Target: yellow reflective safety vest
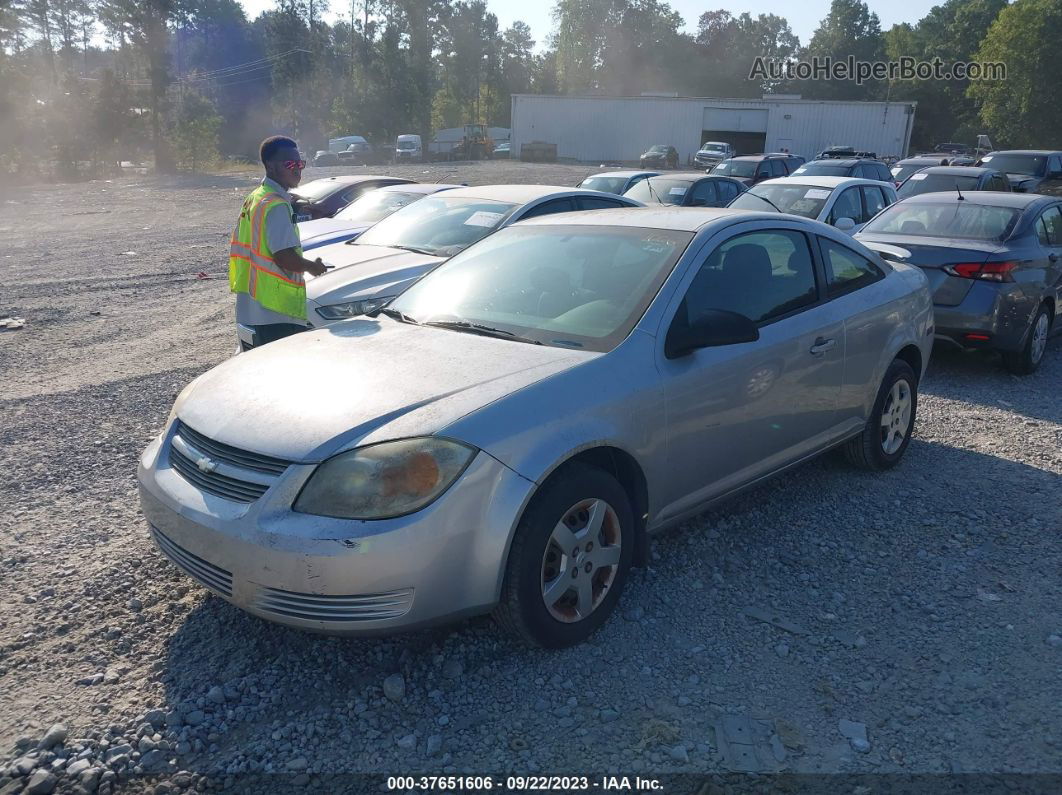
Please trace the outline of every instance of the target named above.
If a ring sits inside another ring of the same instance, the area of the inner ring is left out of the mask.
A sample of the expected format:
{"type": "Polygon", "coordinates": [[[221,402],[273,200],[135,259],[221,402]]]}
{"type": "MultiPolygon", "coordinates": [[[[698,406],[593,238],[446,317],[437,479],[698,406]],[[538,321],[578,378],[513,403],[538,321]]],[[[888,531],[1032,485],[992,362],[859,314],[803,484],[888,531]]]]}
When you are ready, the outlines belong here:
{"type": "MultiPolygon", "coordinates": [[[[302,273],[291,274],[278,266],[268,245],[265,222],[267,213],[283,204],[282,212],[290,212],[290,206],[275,190],[262,184],[245,199],[238,222],[230,242],[229,280],[232,293],[247,293],[265,308],[301,320],[306,320],[306,289],[302,273]]],[[[297,254],[302,255],[302,247],[296,247],[297,254]]]]}

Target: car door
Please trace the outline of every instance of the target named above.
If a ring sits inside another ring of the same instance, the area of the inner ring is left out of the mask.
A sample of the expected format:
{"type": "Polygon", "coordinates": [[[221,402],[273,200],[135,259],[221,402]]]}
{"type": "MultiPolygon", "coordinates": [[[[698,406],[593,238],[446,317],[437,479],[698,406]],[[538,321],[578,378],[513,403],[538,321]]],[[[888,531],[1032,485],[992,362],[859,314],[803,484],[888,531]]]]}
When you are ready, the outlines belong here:
{"type": "Polygon", "coordinates": [[[1043,212],[1036,223],[1037,237],[1044,250],[1044,287],[1046,294],[1054,298],[1056,307],[1062,306],[1062,206],[1054,205],[1043,212]]]}
{"type": "Polygon", "coordinates": [[[833,306],[835,314],[844,318],[845,358],[845,371],[838,409],[838,421],[853,427],[864,420],[863,413],[868,391],[876,389],[875,379],[881,377],[877,370],[881,360],[881,354],[895,325],[890,319],[892,310],[887,300],[878,298],[874,286],[887,275],[878,265],[855,250],[823,236],[818,236],[820,258],[822,262],[828,302],[833,306]]]}
{"type": "Polygon", "coordinates": [[[718,202],[718,196],[715,184],[715,180],[703,179],[696,182],[685,198],[684,203],[687,206],[692,206],[711,207],[720,206],[718,202]]]}
{"type": "Polygon", "coordinates": [[[662,496],[663,514],[675,516],[814,450],[831,437],[844,367],[843,321],[823,299],[821,280],[808,236],[794,223],[747,222],[727,230],[725,239],[713,240],[686,275],[687,288],[678,292],[659,336],[658,367],[663,377],[667,422],[667,475],[662,496]],[[695,319],[708,309],[723,309],[747,315],[757,321],[760,337],[755,342],[701,349],[672,360],[665,357],[663,343],[669,325],[695,319]]]}

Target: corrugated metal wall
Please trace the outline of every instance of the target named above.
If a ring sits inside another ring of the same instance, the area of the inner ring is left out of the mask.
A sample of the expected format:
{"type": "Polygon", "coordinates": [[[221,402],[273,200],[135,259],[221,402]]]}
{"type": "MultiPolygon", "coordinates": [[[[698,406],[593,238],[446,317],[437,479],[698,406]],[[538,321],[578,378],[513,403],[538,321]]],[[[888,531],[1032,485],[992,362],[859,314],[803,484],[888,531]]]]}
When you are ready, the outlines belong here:
{"type": "Polygon", "coordinates": [[[874,151],[881,156],[906,154],[914,112],[914,103],[852,102],[822,102],[810,100],[755,100],[698,98],[636,97],[626,98],[525,95],[512,96],[512,152],[518,158],[521,144],[539,140],[558,144],[558,157],[594,162],[636,160],[651,144],[674,144],[683,163],[700,147],[703,119],[733,117],[725,109],[762,109],[768,112],[765,151],[775,151],[784,145],[792,152],[808,158],[827,146],[846,143],[862,150],[874,151]]]}

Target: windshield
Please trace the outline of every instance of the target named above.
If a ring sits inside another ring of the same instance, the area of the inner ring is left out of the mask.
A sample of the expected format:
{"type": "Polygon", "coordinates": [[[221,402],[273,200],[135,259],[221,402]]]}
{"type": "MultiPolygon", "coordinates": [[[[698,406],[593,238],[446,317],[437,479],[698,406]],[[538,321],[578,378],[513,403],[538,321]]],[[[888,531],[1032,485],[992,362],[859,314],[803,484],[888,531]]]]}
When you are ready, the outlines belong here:
{"type": "Polygon", "coordinates": [[[609,226],[516,226],[503,230],[452,259],[413,285],[389,306],[419,323],[460,320],[486,326],[549,345],[604,351],[610,350],[630,333],[694,235],[689,232],[609,226]]]}
{"type": "Polygon", "coordinates": [[[899,199],[923,193],[946,191],[953,191],[957,188],[961,191],[976,190],[978,178],[974,175],[959,175],[915,173],[896,191],[899,199]]]}
{"type": "Polygon", "coordinates": [[[371,191],[358,199],[334,216],[337,219],[359,223],[375,223],[401,208],[423,197],[422,193],[404,193],[388,191],[371,191]]]}
{"type": "Polygon", "coordinates": [[[648,151],[652,153],[666,153],[668,148],[667,146],[663,145],[653,145],[648,151]]]}
{"type": "Polygon", "coordinates": [[[628,181],[626,177],[595,177],[586,178],[579,186],[580,188],[617,194],[622,194],[625,187],[628,181]]]}
{"type": "Polygon", "coordinates": [[[731,208],[765,211],[773,210],[771,205],[756,197],[764,197],[780,211],[815,219],[831,195],[832,189],[798,184],[777,184],[771,185],[761,184],[740,195],[727,206],[731,208]]]}
{"type": "Polygon", "coordinates": [[[329,179],[324,179],[320,180],[315,180],[288,191],[293,197],[310,201],[317,201],[326,197],[339,190],[349,187],[351,183],[347,183],[329,179]]]}
{"type": "MultiPolygon", "coordinates": [[[[915,173],[932,165],[928,163],[919,163],[917,164],[898,164],[891,169],[891,173],[895,182],[902,182],[915,173]]],[[[939,165],[939,160],[936,164],[939,165]]]]}
{"type": "Polygon", "coordinates": [[[396,149],[408,150],[415,149],[417,145],[415,141],[409,140],[401,140],[397,142],[396,149]]]}
{"type": "Polygon", "coordinates": [[[833,165],[819,161],[803,165],[793,172],[793,176],[848,176],[851,166],[845,166],[833,165]]]}
{"type": "Polygon", "coordinates": [[[885,209],[863,228],[862,233],[894,234],[936,238],[954,238],[980,240],[1002,240],[1009,234],[1021,212],[1014,208],[976,204],[949,200],[945,202],[896,203],[885,209]]]}
{"type": "Polygon", "coordinates": [[[724,144],[710,143],[705,143],[699,151],[707,153],[721,153],[726,151],[726,147],[724,144]]]}
{"type": "Polygon", "coordinates": [[[1010,174],[1021,174],[1031,176],[1043,176],[1046,168],[1047,157],[1042,155],[1004,154],[995,154],[982,157],[982,163],[998,171],[1010,174]]]}
{"type": "Polygon", "coordinates": [[[676,205],[682,204],[684,198],[692,183],[690,179],[679,179],[663,177],[652,177],[638,182],[622,195],[646,203],[656,203],[676,205]]]}
{"type": "Polygon", "coordinates": [[[736,177],[753,177],[755,173],[758,161],[743,160],[726,160],[713,167],[710,173],[726,175],[736,177]]]}
{"type": "Polygon", "coordinates": [[[409,248],[436,256],[450,257],[493,231],[517,206],[513,204],[481,199],[430,196],[400,209],[381,221],[356,240],[354,244],[409,248]]]}

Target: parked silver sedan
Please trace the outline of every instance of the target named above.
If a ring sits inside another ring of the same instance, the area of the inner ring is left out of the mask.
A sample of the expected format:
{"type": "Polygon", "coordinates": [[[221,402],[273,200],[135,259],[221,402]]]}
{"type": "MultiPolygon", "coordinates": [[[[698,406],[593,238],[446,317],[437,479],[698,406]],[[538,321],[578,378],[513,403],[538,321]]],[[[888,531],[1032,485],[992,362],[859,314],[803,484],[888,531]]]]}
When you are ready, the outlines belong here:
{"type": "Polygon", "coordinates": [[[139,467],[141,502],[152,534],[163,553],[206,588],[259,617],[305,629],[344,634],[391,631],[492,611],[501,624],[529,643],[553,647],[579,643],[604,622],[617,604],[632,565],[646,561],[648,535],[703,511],[706,506],[827,449],[841,445],[853,463],[872,470],[892,467],[903,457],[914,427],[918,385],[931,351],[933,310],[926,278],[917,267],[887,263],[852,238],[824,224],[788,215],[719,209],[654,208],[558,214],[502,229],[447,261],[379,313],[308,332],[235,357],[197,378],[180,394],[164,431],[144,452],[139,467]]]}

